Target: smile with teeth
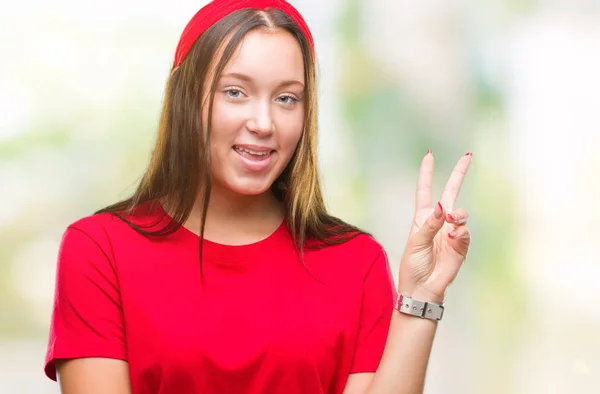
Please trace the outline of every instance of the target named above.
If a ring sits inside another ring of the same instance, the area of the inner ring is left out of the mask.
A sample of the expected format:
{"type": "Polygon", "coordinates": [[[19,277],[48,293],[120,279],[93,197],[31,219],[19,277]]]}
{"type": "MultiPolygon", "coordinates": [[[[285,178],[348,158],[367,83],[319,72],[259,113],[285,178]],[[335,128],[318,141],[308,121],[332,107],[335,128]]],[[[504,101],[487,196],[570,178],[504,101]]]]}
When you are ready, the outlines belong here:
{"type": "Polygon", "coordinates": [[[258,156],[266,156],[270,154],[272,152],[270,151],[265,151],[261,152],[250,150],[252,149],[245,148],[238,146],[234,146],[234,149],[238,151],[239,152],[244,152],[251,155],[258,156]]]}

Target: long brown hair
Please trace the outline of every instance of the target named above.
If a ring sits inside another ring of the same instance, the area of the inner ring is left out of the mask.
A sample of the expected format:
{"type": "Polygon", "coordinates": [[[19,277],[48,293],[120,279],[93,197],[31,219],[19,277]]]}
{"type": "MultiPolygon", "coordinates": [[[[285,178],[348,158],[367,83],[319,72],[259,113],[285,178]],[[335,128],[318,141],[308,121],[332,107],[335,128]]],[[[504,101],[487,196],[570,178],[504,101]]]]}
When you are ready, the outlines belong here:
{"type": "MultiPolygon", "coordinates": [[[[286,30],[296,38],[303,53],[306,88],[304,129],[293,157],[288,165],[271,188],[276,197],[284,204],[287,223],[300,256],[306,246],[324,246],[343,243],[362,233],[362,231],[327,213],[320,185],[317,161],[317,104],[315,59],[310,44],[301,30],[288,15],[277,9],[260,10],[252,9],[243,9],[230,14],[205,31],[195,43],[180,67],[173,69],[167,84],[159,125],[157,140],[147,169],[136,191],[130,198],[104,208],[96,213],[107,212],[118,216],[138,232],[147,236],[167,235],[178,229],[188,218],[201,189],[203,203],[200,238],[203,238],[211,186],[209,149],[211,123],[208,115],[207,130],[202,130],[201,111],[205,82],[214,66],[214,77],[211,84],[208,103],[208,114],[212,114],[212,105],[219,76],[245,35],[250,31],[259,28],[273,29],[278,28],[286,30]],[[141,205],[160,202],[172,218],[168,225],[152,229],[135,223],[125,217],[141,205]],[[222,54],[218,62],[212,56],[220,50],[222,54]]],[[[202,241],[200,252],[202,256],[202,241]]]]}

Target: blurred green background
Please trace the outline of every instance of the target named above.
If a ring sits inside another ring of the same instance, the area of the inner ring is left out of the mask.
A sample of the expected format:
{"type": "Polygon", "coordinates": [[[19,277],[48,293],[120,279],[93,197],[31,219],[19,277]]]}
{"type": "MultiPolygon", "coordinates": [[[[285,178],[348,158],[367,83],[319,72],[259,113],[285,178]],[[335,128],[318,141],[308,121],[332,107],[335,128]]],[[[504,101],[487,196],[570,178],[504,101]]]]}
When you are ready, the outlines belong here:
{"type": "MultiPolygon", "coordinates": [[[[395,273],[410,226],[418,166],[424,153],[431,148],[436,158],[436,192],[440,192],[456,160],[469,150],[475,158],[457,205],[469,209],[474,243],[467,262],[447,295],[447,313],[438,331],[427,380],[426,394],[600,393],[600,257],[596,248],[600,235],[600,110],[600,1],[501,1],[299,0],[291,1],[305,17],[315,36],[320,72],[320,159],[327,203],[333,213],[372,232],[388,252],[395,273]]],[[[146,165],[155,136],[163,90],[178,38],[187,21],[207,1],[126,1],[81,2],[58,0],[53,2],[23,1],[0,11],[0,189],[0,393],[59,393],[56,385],[45,378],[42,371],[53,295],[56,258],[60,237],[68,224],[130,193],[146,165]]]]}

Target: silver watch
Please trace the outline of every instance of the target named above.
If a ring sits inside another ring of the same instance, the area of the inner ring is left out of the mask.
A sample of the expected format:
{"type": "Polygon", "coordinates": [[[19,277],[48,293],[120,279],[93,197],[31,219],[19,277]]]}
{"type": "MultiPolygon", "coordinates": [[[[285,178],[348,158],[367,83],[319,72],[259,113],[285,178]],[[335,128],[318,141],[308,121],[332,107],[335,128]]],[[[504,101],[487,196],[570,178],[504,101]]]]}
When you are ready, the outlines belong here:
{"type": "Polygon", "coordinates": [[[400,312],[420,317],[438,321],[441,320],[444,312],[444,305],[416,300],[404,295],[399,294],[394,308],[400,312]]]}

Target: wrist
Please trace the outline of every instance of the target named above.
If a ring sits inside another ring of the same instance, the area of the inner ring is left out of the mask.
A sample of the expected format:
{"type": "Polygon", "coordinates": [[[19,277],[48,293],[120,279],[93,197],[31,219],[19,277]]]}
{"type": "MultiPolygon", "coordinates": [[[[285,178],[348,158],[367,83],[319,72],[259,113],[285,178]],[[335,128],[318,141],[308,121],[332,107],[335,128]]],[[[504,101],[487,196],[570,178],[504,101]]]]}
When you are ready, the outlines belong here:
{"type": "Polygon", "coordinates": [[[444,312],[444,305],[440,303],[430,302],[417,299],[407,295],[400,294],[397,298],[394,309],[405,314],[437,321],[442,319],[444,312]]]}
{"type": "Polygon", "coordinates": [[[409,296],[413,299],[426,302],[430,302],[439,304],[443,304],[444,300],[444,295],[437,294],[421,286],[398,286],[398,294],[409,296]]]}

